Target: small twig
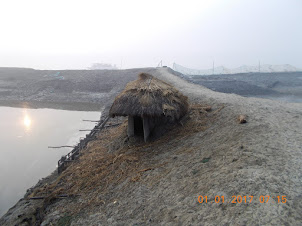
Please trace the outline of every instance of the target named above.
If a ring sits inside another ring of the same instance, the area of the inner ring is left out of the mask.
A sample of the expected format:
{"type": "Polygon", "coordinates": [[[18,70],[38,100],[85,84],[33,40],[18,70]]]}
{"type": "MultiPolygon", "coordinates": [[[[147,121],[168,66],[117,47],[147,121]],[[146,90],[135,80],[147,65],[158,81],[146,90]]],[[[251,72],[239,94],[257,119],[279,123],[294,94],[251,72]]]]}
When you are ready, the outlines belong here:
{"type": "Polygon", "coordinates": [[[149,167],[151,168],[146,168],[139,171],[138,172],[138,173],[148,171],[154,169],[154,168],[149,167]]]}
{"type": "Polygon", "coordinates": [[[122,156],[124,155],[122,154],[119,155],[114,158],[112,163],[115,163],[116,160],[122,156]]]}
{"type": "Polygon", "coordinates": [[[215,114],[221,111],[225,106],[224,105],[218,109],[214,112],[212,113],[215,114]]]}

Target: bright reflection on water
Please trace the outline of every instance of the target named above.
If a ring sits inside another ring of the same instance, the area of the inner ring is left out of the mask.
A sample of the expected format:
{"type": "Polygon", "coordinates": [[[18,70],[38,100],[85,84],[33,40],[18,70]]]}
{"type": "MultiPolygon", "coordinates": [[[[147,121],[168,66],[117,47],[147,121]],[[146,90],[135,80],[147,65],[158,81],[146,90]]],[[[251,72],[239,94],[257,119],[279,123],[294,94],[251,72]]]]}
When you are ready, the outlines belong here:
{"type": "Polygon", "coordinates": [[[26,129],[29,130],[31,125],[31,120],[28,115],[25,115],[24,120],[23,122],[26,129]]]}
{"type": "Polygon", "coordinates": [[[74,145],[78,143],[80,138],[85,136],[88,132],[79,132],[80,129],[91,129],[96,124],[89,122],[85,122],[81,120],[85,119],[98,120],[100,117],[100,112],[91,112],[69,111],[49,109],[27,109],[4,107],[0,107],[0,145],[1,143],[0,153],[0,217],[21,198],[22,198],[27,189],[36,184],[39,179],[47,176],[54,171],[58,161],[61,156],[72,150],[70,148],[54,149],[49,149],[48,146],[74,145]]]}

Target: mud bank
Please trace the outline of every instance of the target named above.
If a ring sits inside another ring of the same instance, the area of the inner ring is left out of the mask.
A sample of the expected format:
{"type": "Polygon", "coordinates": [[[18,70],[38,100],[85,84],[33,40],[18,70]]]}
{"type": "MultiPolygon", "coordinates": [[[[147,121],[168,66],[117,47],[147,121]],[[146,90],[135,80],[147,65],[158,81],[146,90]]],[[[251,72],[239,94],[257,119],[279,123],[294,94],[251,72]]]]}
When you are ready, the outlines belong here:
{"type": "Polygon", "coordinates": [[[4,106],[38,108],[50,108],[67,110],[94,111],[100,110],[100,106],[107,106],[129,81],[134,80],[139,72],[149,72],[151,73],[157,69],[152,68],[148,68],[121,70],[39,70],[19,68],[0,68],[0,105],[4,106]]]}
{"type": "Polygon", "coordinates": [[[146,144],[136,140],[128,140],[126,134],[126,123],[117,128],[108,131],[92,142],[78,162],[72,165],[58,177],[49,177],[28,192],[26,196],[0,220],[0,225],[35,223],[39,223],[43,225],[64,223],[74,225],[122,225],[201,225],[261,225],[265,224],[282,225],[301,225],[302,168],[302,104],[283,103],[257,98],[247,98],[232,94],[217,93],[201,86],[189,83],[177,76],[169,69],[157,69],[151,74],[173,85],[190,98],[191,105],[190,112],[186,121],[174,128],[160,139],[146,144]],[[231,203],[234,196],[254,196],[252,201],[231,203]],[[239,124],[237,120],[240,114],[247,115],[247,123],[239,124]],[[29,200],[28,197],[45,194],[45,200],[29,200]],[[211,112],[202,111],[204,104],[213,107],[211,112]],[[208,202],[200,203],[199,196],[208,196],[208,202]],[[224,202],[215,203],[215,196],[224,197],[224,202]],[[278,202],[277,196],[285,196],[286,202],[278,202]],[[270,196],[269,200],[262,203],[260,197],[270,196]],[[58,198],[59,194],[68,194],[68,198],[58,198]]]}

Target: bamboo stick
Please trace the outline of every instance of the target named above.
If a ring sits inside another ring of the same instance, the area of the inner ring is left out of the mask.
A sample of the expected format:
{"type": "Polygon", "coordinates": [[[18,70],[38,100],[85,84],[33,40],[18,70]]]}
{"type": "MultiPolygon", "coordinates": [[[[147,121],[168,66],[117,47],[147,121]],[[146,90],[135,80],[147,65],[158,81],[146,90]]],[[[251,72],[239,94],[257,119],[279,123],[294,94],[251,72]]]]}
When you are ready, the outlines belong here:
{"type": "Polygon", "coordinates": [[[65,145],[63,146],[48,146],[48,148],[66,148],[64,147],[73,148],[77,147],[75,146],[71,146],[65,145]]]}

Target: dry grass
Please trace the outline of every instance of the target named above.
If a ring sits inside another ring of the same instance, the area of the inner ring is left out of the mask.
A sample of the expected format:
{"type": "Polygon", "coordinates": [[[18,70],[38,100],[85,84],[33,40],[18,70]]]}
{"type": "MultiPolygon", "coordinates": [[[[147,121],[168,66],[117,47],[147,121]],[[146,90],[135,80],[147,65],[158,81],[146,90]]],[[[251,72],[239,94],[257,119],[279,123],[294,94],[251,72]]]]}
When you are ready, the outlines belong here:
{"type": "Polygon", "coordinates": [[[187,113],[188,109],[188,98],[185,96],[175,88],[169,84],[156,78],[149,74],[141,73],[136,81],[129,82],[123,92],[116,97],[114,102],[110,110],[110,114],[112,117],[117,116],[127,116],[125,115],[139,116],[143,115],[153,117],[162,117],[163,113],[167,118],[168,116],[176,120],[182,117],[187,113]]]}
{"type": "MultiPolygon", "coordinates": [[[[182,119],[178,125],[174,125],[171,130],[159,139],[148,143],[140,142],[131,144],[127,138],[126,132],[127,126],[126,121],[118,127],[109,129],[102,132],[97,140],[90,142],[78,161],[71,164],[57,179],[54,183],[45,186],[35,191],[31,196],[43,196],[54,197],[61,194],[76,195],[80,195],[92,198],[87,198],[86,202],[79,205],[75,205],[73,211],[77,212],[81,209],[93,203],[97,205],[103,204],[104,200],[96,198],[99,194],[103,194],[110,190],[111,187],[115,187],[123,182],[130,183],[139,181],[144,173],[157,168],[164,167],[165,163],[160,164],[153,160],[153,156],[156,151],[161,149],[169,142],[173,144],[172,138],[178,140],[183,139],[195,133],[206,130],[218,116],[212,112],[210,107],[205,105],[195,104],[190,107],[188,114],[182,119]],[[114,142],[118,142],[122,144],[118,149],[111,153],[108,151],[114,142]],[[149,149],[151,151],[143,151],[149,149]]],[[[190,149],[184,148],[183,151],[190,151],[190,149]]]]}

